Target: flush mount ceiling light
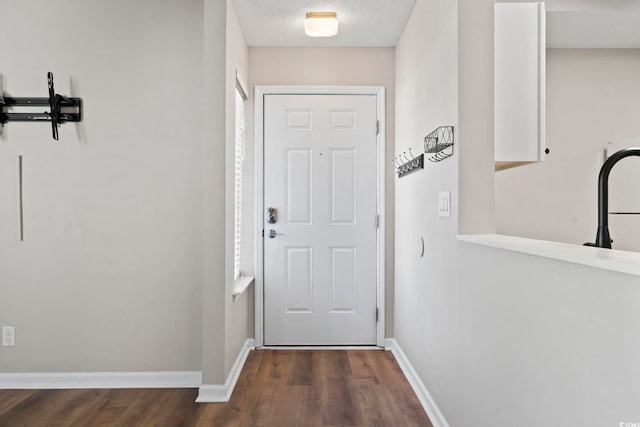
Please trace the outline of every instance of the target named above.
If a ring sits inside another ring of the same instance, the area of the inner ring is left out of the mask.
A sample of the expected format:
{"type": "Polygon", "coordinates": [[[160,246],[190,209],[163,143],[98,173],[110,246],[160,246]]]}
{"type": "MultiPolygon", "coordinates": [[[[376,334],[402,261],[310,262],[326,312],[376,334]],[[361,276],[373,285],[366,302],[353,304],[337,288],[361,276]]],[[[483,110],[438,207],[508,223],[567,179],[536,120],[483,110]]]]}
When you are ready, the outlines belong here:
{"type": "Polygon", "coordinates": [[[336,12],[309,12],[306,14],[305,27],[305,35],[313,37],[328,37],[335,36],[338,31],[338,21],[336,12]]]}

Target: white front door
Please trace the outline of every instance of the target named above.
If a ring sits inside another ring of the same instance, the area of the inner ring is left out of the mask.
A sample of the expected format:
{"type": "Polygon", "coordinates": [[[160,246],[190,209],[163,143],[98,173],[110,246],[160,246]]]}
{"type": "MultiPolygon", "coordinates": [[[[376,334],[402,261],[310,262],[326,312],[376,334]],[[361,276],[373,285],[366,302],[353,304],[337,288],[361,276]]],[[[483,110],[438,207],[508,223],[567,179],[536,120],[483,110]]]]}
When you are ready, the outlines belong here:
{"type": "Polygon", "coordinates": [[[376,225],[377,187],[377,165],[376,96],[372,95],[265,94],[264,102],[264,345],[376,345],[377,270],[377,229],[376,225]],[[273,208],[275,213],[270,221],[269,208],[273,208]]]}

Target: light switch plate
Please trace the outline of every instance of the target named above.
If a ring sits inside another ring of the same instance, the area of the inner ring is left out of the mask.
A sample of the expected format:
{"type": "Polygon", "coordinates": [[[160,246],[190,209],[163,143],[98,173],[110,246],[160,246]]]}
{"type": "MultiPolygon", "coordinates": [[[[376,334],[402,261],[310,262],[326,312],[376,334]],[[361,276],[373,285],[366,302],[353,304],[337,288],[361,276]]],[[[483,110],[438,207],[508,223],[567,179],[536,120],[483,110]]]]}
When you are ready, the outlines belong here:
{"type": "Polygon", "coordinates": [[[438,200],[438,211],[440,217],[451,217],[451,209],[450,192],[440,192],[438,200]]]}

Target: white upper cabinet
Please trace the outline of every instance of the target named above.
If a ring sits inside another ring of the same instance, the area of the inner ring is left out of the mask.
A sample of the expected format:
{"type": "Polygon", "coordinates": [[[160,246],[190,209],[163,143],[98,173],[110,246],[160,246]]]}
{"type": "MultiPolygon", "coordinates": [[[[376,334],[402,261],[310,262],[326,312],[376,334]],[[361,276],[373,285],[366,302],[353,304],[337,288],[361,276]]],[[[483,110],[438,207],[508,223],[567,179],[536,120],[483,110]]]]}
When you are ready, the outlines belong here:
{"type": "Polygon", "coordinates": [[[495,3],[495,10],[495,141],[495,152],[496,170],[544,160],[545,152],[545,15],[544,1],[533,3],[495,3]]]}

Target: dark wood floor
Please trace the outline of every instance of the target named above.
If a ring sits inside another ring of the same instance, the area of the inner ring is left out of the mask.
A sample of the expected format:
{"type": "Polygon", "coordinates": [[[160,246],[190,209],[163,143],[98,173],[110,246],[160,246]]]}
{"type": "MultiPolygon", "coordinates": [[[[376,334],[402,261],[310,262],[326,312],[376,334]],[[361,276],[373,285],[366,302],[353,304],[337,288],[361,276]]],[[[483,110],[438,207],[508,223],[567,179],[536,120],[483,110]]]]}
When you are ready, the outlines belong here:
{"type": "Polygon", "coordinates": [[[0,427],[123,426],[238,426],[291,427],[304,426],[410,426],[433,427],[390,352],[371,350],[311,350],[255,350],[250,353],[230,401],[225,403],[196,404],[197,389],[63,390],[12,390],[0,391],[0,427]]]}

